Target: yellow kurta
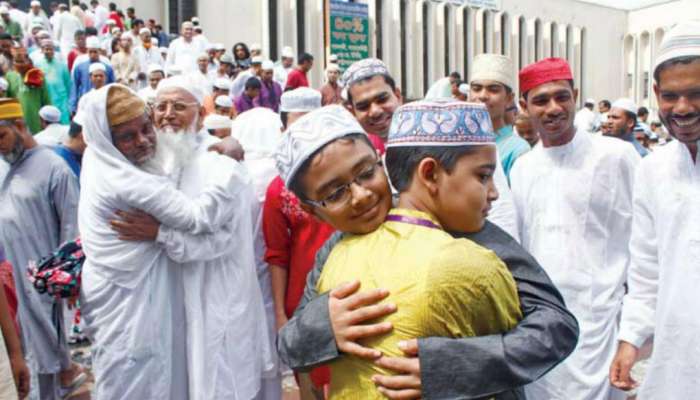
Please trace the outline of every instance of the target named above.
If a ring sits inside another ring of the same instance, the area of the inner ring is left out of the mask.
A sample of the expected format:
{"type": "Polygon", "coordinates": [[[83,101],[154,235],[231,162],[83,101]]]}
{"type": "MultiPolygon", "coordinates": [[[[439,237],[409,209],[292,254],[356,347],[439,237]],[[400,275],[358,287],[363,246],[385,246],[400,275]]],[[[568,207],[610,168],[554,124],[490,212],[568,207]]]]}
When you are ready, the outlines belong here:
{"type": "MultiPolygon", "coordinates": [[[[442,230],[401,222],[387,221],[371,234],[346,237],[334,247],[324,267],[318,283],[319,292],[326,292],[342,283],[357,279],[361,281],[362,289],[383,288],[389,290],[390,294],[386,301],[397,305],[397,312],[383,319],[392,323],[395,329],[389,334],[363,341],[363,345],[379,350],[390,357],[403,355],[396,345],[401,340],[424,337],[458,337],[479,336],[504,332],[515,326],[521,315],[515,282],[504,264],[493,252],[465,239],[455,239],[442,230]]],[[[344,356],[331,364],[331,399],[383,399],[370,377],[375,374],[392,374],[372,363],[352,356],[344,356]]],[[[393,209],[390,214],[403,215],[436,221],[425,213],[402,209],[393,209]]]]}

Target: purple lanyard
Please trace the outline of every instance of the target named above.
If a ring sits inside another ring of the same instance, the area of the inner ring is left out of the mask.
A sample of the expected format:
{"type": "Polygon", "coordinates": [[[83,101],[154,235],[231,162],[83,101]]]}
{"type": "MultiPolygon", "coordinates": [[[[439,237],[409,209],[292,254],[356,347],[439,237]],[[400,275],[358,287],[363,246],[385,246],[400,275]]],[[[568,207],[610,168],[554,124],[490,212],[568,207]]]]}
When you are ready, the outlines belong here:
{"type": "Polygon", "coordinates": [[[399,222],[421,226],[436,229],[442,229],[441,227],[429,220],[410,216],[399,215],[391,214],[386,217],[386,221],[399,222]]]}

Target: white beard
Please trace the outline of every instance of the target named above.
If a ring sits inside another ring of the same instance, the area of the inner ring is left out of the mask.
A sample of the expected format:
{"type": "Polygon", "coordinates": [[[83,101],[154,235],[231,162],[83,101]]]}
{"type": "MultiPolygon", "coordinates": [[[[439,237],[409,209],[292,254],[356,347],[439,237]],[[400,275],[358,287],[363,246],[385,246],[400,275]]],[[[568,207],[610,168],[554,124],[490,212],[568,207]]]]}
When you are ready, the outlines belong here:
{"type": "Polygon", "coordinates": [[[158,165],[165,174],[171,175],[186,166],[193,158],[197,148],[198,144],[196,133],[196,121],[187,129],[183,129],[176,131],[169,127],[162,129],[156,129],[157,141],[156,152],[152,160],[154,164],[158,165]]]}

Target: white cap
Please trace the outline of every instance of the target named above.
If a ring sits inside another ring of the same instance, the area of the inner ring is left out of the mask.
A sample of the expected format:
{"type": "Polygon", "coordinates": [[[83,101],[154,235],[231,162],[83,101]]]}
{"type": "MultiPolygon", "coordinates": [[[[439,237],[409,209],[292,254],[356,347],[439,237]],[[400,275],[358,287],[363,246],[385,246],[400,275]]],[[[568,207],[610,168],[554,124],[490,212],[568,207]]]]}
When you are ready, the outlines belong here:
{"type": "Polygon", "coordinates": [[[218,51],[225,50],[225,47],[223,43],[215,43],[214,45],[214,49],[218,51]]]}
{"type": "Polygon", "coordinates": [[[61,111],[56,107],[51,105],[47,105],[42,107],[39,111],[39,116],[45,121],[52,123],[56,123],[60,121],[61,115],[61,111]]]}
{"type": "Polygon", "coordinates": [[[99,49],[101,48],[100,44],[100,40],[95,36],[91,36],[86,39],[86,47],[89,49],[99,49]]]}
{"type": "Polygon", "coordinates": [[[273,70],[274,68],[274,64],[273,62],[269,60],[266,60],[262,62],[262,70],[266,71],[273,70]]]}
{"type": "Polygon", "coordinates": [[[88,70],[90,75],[92,73],[97,71],[101,71],[106,73],[106,69],[105,65],[100,62],[91,63],[88,70]]]}
{"type": "Polygon", "coordinates": [[[473,61],[470,83],[479,80],[486,80],[498,82],[510,88],[514,88],[515,78],[514,66],[512,61],[509,57],[498,54],[480,54],[475,57],[473,61]]]}
{"type": "Polygon", "coordinates": [[[4,78],[0,77],[0,90],[5,91],[7,90],[9,85],[7,80],[4,78]]]}
{"type": "Polygon", "coordinates": [[[213,84],[214,88],[219,89],[226,90],[230,90],[232,82],[229,79],[225,78],[217,78],[214,82],[213,84]]]}
{"type": "Polygon", "coordinates": [[[0,6],[0,14],[9,14],[9,10],[6,6],[2,5],[4,6],[0,6]]]}
{"type": "Polygon", "coordinates": [[[252,45],[251,43],[250,50],[252,51],[256,50],[260,51],[261,49],[261,45],[258,43],[253,43],[252,45]]]}
{"type": "Polygon", "coordinates": [[[167,54],[168,52],[168,48],[166,47],[159,47],[159,50],[161,54],[167,54]]]}
{"type": "Polygon", "coordinates": [[[611,109],[612,108],[618,108],[634,114],[636,115],[638,109],[634,101],[628,98],[621,98],[612,103],[611,109]]]}
{"type": "Polygon", "coordinates": [[[281,53],[281,57],[286,58],[294,58],[294,53],[293,49],[289,46],[284,46],[281,53]]]}
{"type": "Polygon", "coordinates": [[[162,66],[158,64],[150,64],[148,67],[147,72],[149,75],[154,72],[163,72],[164,74],[164,70],[162,66]]]}
{"type": "Polygon", "coordinates": [[[224,115],[214,114],[210,114],[204,119],[203,124],[206,130],[220,129],[224,129],[231,128],[232,124],[232,120],[224,115]]]}
{"type": "Polygon", "coordinates": [[[119,27],[115,27],[111,29],[111,31],[112,35],[115,35],[121,32],[121,29],[119,27]]]}
{"type": "Polygon", "coordinates": [[[329,63],[337,63],[338,61],[338,56],[335,54],[331,54],[329,57],[329,63]]]}
{"type": "Polygon", "coordinates": [[[105,23],[108,25],[116,25],[116,21],[115,21],[112,19],[107,19],[107,21],[105,23]]]}
{"type": "Polygon", "coordinates": [[[335,63],[329,62],[328,66],[327,64],[326,72],[333,71],[340,71],[340,67],[335,63]]]}
{"type": "Polygon", "coordinates": [[[220,95],[216,97],[215,101],[215,105],[220,107],[229,108],[233,107],[233,102],[231,98],[229,96],[225,95],[220,95]]]}
{"type": "Polygon", "coordinates": [[[139,35],[146,33],[151,34],[151,33],[150,29],[149,29],[145,27],[139,30],[139,35]]]}
{"type": "Polygon", "coordinates": [[[470,92],[470,88],[469,84],[465,83],[463,83],[459,85],[458,89],[460,93],[466,96],[468,96],[470,92]]]}
{"type": "Polygon", "coordinates": [[[170,77],[171,76],[176,76],[182,74],[182,69],[178,66],[174,64],[167,67],[166,72],[166,76],[170,77]]]}
{"type": "Polygon", "coordinates": [[[693,19],[674,25],[671,29],[667,31],[658,47],[657,55],[654,62],[653,73],[655,74],[660,65],[667,61],[681,57],[695,56],[694,57],[700,56],[700,21],[693,19]]]}
{"type": "Polygon", "coordinates": [[[585,100],[584,104],[590,104],[595,105],[596,103],[595,99],[591,98],[589,98],[585,100]]]}
{"type": "Polygon", "coordinates": [[[197,22],[199,22],[200,21],[198,17],[194,16],[190,19],[192,23],[197,22]]]}
{"type": "Polygon", "coordinates": [[[158,46],[159,42],[159,40],[155,37],[151,37],[150,41],[153,46],[158,46]]]}
{"type": "Polygon", "coordinates": [[[30,6],[32,7],[37,6],[41,7],[41,5],[40,1],[34,0],[32,2],[31,0],[30,6]]]}
{"type": "Polygon", "coordinates": [[[283,93],[280,100],[281,101],[280,110],[284,112],[309,112],[321,107],[321,94],[319,91],[306,87],[301,87],[296,89],[283,93]]]}
{"type": "Polygon", "coordinates": [[[263,57],[258,55],[253,57],[252,56],[251,63],[256,63],[260,64],[264,61],[263,57]]]}

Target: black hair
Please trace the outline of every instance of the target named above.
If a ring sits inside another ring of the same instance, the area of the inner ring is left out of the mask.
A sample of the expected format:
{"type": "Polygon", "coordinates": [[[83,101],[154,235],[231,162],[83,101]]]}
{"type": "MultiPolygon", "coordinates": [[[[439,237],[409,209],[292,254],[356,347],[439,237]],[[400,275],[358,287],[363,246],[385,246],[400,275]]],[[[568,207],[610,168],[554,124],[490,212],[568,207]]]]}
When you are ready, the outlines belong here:
{"type": "Polygon", "coordinates": [[[288,118],[288,112],[282,111],[280,111],[280,117],[282,124],[282,125],[286,130],[288,118]]]}
{"type": "Polygon", "coordinates": [[[657,66],[654,71],[653,76],[656,83],[660,83],[660,73],[665,69],[675,65],[681,64],[686,65],[696,61],[700,61],[700,56],[682,56],[665,61],[657,66]]]}
{"type": "Polygon", "coordinates": [[[637,116],[640,117],[644,117],[644,116],[649,114],[649,112],[647,108],[645,107],[640,107],[637,112],[637,116]]]}
{"type": "Polygon", "coordinates": [[[83,30],[79,29],[77,30],[76,30],[74,34],[74,38],[81,37],[79,36],[83,36],[87,33],[83,30]]]}
{"type": "Polygon", "coordinates": [[[98,34],[97,29],[94,27],[86,27],[84,31],[85,35],[88,36],[97,36],[98,34]]]}
{"type": "MultiPolygon", "coordinates": [[[[529,91],[525,91],[527,92],[522,93],[522,96],[526,102],[528,98],[529,91]]],[[[573,92],[574,88],[574,81],[572,80],[567,80],[573,92]]],[[[504,87],[505,85],[507,89],[507,87],[505,84],[504,87]]]]}
{"type": "Polygon", "coordinates": [[[111,11],[115,11],[117,10],[117,6],[114,2],[110,2],[108,5],[109,10],[111,11]]]}
{"type": "Polygon", "coordinates": [[[138,25],[142,24],[145,25],[144,21],[143,20],[139,18],[135,18],[132,22],[132,27],[138,25]]]}
{"type": "Polygon", "coordinates": [[[80,4],[80,0],[72,0],[71,3],[76,6],[79,6],[80,4]]]}
{"type": "Polygon", "coordinates": [[[203,31],[201,27],[197,26],[195,26],[193,30],[195,30],[193,31],[201,34],[203,31]]]}
{"type": "Polygon", "coordinates": [[[300,65],[306,63],[307,61],[309,62],[313,62],[314,58],[311,54],[307,53],[303,53],[299,56],[298,60],[298,64],[300,65]]]}
{"type": "Polygon", "coordinates": [[[463,80],[461,78],[460,72],[454,71],[450,73],[449,77],[457,79],[459,81],[463,80]]]}
{"type": "Polygon", "coordinates": [[[251,58],[250,57],[250,52],[248,47],[245,43],[241,42],[237,42],[232,48],[232,51],[234,58],[235,61],[242,60],[237,56],[236,52],[236,48],[240,46],[241,47],[242,47],[245,53],[245,57],[243,59],[251,58]]]}
{"type": "Polygon", "coordinates": [[[135,8],[133,7],[128,7],[127,10],[127,12],[134,12],[135,14],[135,8]]]}
{"type": "Polygon", "coordinates": [[[352,133],[334,140],[324,145],[320,148],[312,153],[297,170],[293,178],[288,185],[289,190],[297,196],[302,201],[308,200],[307,199],[304,188],[300,178],[302,176],[307,172],[311,164],[312,160],[328,146],[336,141],[341,140],[351,141],[355,143],[360,142],[364,143],[371,148],[374,149],[374,147],[365,133],[352,133]]]}
{"type": "Polygon", "coordinates": [[[90,3],[91,5],[98,4],[99,4],[98,0],[91,0],[90,3]]]}
{"type": "Polygon", "coordinates": [[[652,122],[651,122],[650,126],[653,127],[662,127],[662,123],[658,121],[654,121],[652,122]]]}
{"type": "Polygon", "coordinates": [[[0,40],[12,40],[12,36],[8,33],[5,32],[1,33],[0,34],[0,40]]]}
{"type": "Polygon", "coordinates": [[[84,3],[80,3],[79,6],[80,7],[82,11],[86,11],[88,10],[88,6],[84,3]]]}
{"type": "Polygon", "coordinates": [[[388,147],[385,155],[386,166],[391,183],[396,190],[400,192],[406,191],[410,186],[414,172],[421,161],[426,158],[434,158],[444,170],[445,169],[448,173],[452,172],[458,160],[463,156],[474,152],[479,148],[476,146],[402,146],[400,147],[388,147]]]}
{"type": "Polygon", "coordinates": [[[245,84],[245,90],[254,89],[261,89],[261,84],[260,80],[256,77],[249,77],[245,84]]]}
{"type": "Polygon", "coordinates": [[[633,113],[626,110],[624,112],[626,117],[628,120],[632,120],[634,123],[635,128],[637,125],[637,115],[634,113],[633,113]]]}
{"type": "MultiPolygon", "coordinates": [[[[394,78],[387,74],[379,74],[377,75],[373,75],[357,81],[353,83],[353,85],[357,83],[368,81],[376,76],[382,76],[386,84],[390,86],[392,93],[396,91],[396,84],[394,78]]],[[[348,103],[352,105],[352,97],[350,91],[352,85],[347,87],[347,93],[348,103]]]]}
{"type": "Polygon", "coordinates": [[[72,121],[69,127],[68,134],[70,138],[74,138],[81,134],[83,129],[81,125],[77,123],[72,121]]]}
{"type": "Polygon", "coordinates": [[[602,103],[605,107],[609,109],[610,107],[611,109],[611,104],[609,100],[602,100],[598,103],[600,104],[602,103]]]}

